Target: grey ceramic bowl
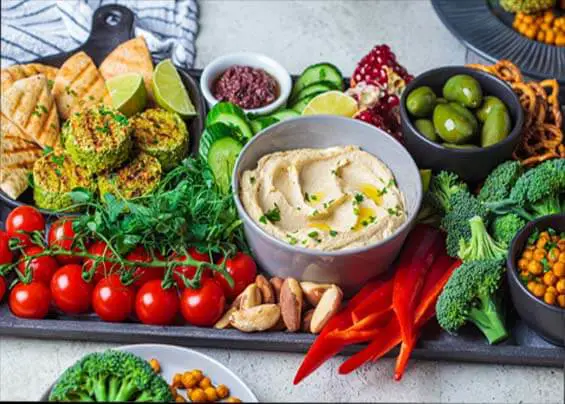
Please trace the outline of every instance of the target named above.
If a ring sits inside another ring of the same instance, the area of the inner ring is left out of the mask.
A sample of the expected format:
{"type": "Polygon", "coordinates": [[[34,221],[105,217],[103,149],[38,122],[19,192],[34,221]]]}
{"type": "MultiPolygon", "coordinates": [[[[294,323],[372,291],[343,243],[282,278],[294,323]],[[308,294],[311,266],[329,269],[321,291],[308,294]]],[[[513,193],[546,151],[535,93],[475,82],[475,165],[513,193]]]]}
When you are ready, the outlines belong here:
{"type": "Polygon", "coordinates": [[[535,231],[542,232],[550,227],[559,232],[565,232],[565,214],[559,214],[557,215],[545,216],[529,223],[517,234],[511,244],[510,250],[507,261],[507,276],[513,304],[517,312],[526,324],[543,338],[552,343],[561,346],[565,346],[565,309],[547,304],[543,301],[533,295],[519,279],[517,261],[523,250],[527,244],[528,239],[535,231]]]}
{"type": "Polygon", "coordinates": [[[312,116],[290,119],[267,128],[253,138],[242,151],[236,163],[232,182],[237,210],[243,222],[247,240],[260,267],[271,275],[283,278],[291,277],[301,280],[338,284],[347,295],[355,292],[369,279],[388,270],[398,253],[413,224],[422,200],[422,186],[417,166],[410,155],[403,146],[383,131],[358,120],[333,116],[312,116]],[[408,214],[407,221],[390,237],[378,243],[363,247],[327,252],[290,245],[268,234],[258,226],[246,212],[239,198],[239,179],[245,170],[256,168],[258,160],[265,155],[278,151],[305,148],[324,148],[341,145],[356,145],[377,157],[387,165],[394,175],[401,191],[404,195],[408,214]]]}

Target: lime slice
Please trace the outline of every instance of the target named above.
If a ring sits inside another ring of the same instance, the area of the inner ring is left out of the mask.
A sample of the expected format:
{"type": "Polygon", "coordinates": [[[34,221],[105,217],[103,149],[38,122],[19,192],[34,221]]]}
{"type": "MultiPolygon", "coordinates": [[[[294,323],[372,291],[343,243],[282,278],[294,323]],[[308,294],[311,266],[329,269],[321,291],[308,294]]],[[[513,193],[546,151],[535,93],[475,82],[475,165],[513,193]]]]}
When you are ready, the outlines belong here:
{"type": "Polygon", "coordinates": [[[358,105],[355,99],[339,91],[330,91],[321,94],[315,97],[307,104],[302,113],[302,115],[319,115],[321,114],[336,115],[347,117],[353,117],[358,110],[358,105]]]}
{"type": "Polygon", "coordinates": [[[105,82],[110,94],[112,101],[113,107],[117,109],[122,113],[128,117],[132,116],[144,109],[147,101],[147,94],[142,75],[135,73],[130,73],[111,78],[111,79],[105,82]]]}
{"type": "Polygon", "coordinates": [[[160,107],[170,111],[178,113],[181,117],[185,118],[196,115],[196,111],[191,101],[180,76],[170,59],[166,59],[159,63],[156,67],[153,73],[153,90],[156,102],[160,107]]]}

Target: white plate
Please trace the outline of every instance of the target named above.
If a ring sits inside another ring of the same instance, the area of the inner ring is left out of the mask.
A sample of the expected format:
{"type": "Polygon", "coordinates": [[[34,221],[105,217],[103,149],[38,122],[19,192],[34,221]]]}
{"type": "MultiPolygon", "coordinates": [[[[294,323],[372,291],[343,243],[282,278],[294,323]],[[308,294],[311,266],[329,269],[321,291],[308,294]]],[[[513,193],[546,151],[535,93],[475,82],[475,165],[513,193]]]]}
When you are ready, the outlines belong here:
{"type": "MultiPolygon", "coordinates": [[[[147,360],[154,358],[158,360],[161,366],[161,376],[170,384],[172,378],[175,373],[182,373],[189,370],[196,369],[200,369],[205,375],[209,377],[214,385],[223,384],[227,386],[230,391],[230,395],[238,398],[244,402],[258,402],[256,397],[243,381],[230,370],[214,359],[191,349],[169,345],[157,344],[140,344],[123,346],[114,349],[129,352],[147,360]]],[[[47,401],[52,386],[41,396],[40,401],[47,401]]],[[[186,397],[185,390],[179,391],[186,397]]]]}

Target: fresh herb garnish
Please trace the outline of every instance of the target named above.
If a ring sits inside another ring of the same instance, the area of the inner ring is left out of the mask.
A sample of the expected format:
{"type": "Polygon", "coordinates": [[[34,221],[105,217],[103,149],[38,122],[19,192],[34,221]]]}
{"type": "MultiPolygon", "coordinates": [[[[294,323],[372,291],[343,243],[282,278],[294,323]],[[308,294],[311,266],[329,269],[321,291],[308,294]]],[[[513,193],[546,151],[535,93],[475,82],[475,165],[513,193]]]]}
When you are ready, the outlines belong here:
{"type": "Polygon", "coordinates": [[[330,236],[332,237],[336,237],[338,233],[338,232],[334,230],[330,230],[329,233],[330,236]]]}
{"type": "Polygon", "coordinates": [[[49,79],[47,81],[47,85],[50,91],[53,88],[54,82],[53,80],[49,79]]]}
{"type": "Polygon", "coordinates": [[[304,198],[306,202],[309,202],[310,201],[310,197],[308,193],[306,191],[304,194],[304,198]]]}
{"type": "Polygon", "coordinates": [[[253,184],[251,185],[255,184],[256,180],[256,178],[252,176],[251,178],[250,176],[250,184],[253,184]]]}
{"type": "Polygon", "coordinates": [[[286,235],[286,236],[289,240],[289,244],[292,245],[294,245],[298,243],[298,239],[295,237],[289,234],[286,235]]]}
{"type": "Polygon", "coordinates": [[[273,223],[277,222],[281,220],[280,214],[280,210],[277,204],[275,204],[275,207],[268,211],[262,216],[260,217],[259,221],[264,224],[267,224],[267,221],[273,223]]]}
{"type": "Polygon", "coordinates": [[[355,200],[357,203],[361,203],[364,199],[364,196],[360,193],[356,193],[355,196],[355,200]]]}
{"type": "Polygon", "coordinates": [[[66,86],[64,90],[68,96],[69,95],[70,95],[74,97],[78,95],[77,94],[72,88],[69,87],[71,86],[66,86]]]}
{"type": "Polygon", "coordinates": [[[128,118],[123,115],[119,114],[114,114],[114,120],[120,125],[122,126],[126,126],[130,123],[129,122],[128,118]]]}
{"type": "Polygon", "coordinates": [[[54,163],[61,167],[62,166],[63,166],[65,159],[64,155],[60,155],[52,154],[51,159],[54,163]]]}
{"type": "Polygon", "coordinates": [[[45,155],[49,154],[53,152],[53,148],[49,146],[46,146],[43,150],[43,155],[45,155]]]}
{"type": "Polygon", "coordinates": [[[313,232],[308,233],[308,237],[313,238],[317,238],[319,235],[320,234],[316,231],[311,231],[313,232]]]}

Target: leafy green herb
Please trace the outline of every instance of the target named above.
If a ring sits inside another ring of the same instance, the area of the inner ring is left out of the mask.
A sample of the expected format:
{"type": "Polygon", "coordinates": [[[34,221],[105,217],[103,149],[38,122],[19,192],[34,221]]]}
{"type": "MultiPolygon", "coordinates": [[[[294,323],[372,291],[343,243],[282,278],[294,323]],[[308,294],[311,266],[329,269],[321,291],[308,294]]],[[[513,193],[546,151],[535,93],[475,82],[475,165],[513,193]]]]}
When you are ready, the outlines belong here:
{"type": "Polygon", "coordinates": [[[538,229],[536,227],[536,229],[529,237],[527,242],[529,243],[527,244],[535,244],[539,237],[540,233],[538,229]]]}
{"type": "Polygon", "coordinates": [[[336,237],[338,233],[338,232],[334,230],[330,230],[329,233],[330,236],[332,237],[336,237]]]}
{"type": "Polygon", "coordinates": [[[256,178],[252,176],[251,178],[250,176],[250,184],[253,184],[251,185],[255,184],[256,180],[256,178]]]}
{"type": "Polygon", "coordinates": [[[129,122],[128,118],[121,114],[114,114],[114,119],[119,125],[124,126],[126,126],[130,123],[129,122]]]}
{"type": "Polygon", "coordinates": [[[57,176],[60,177],[62,176],[62,173],[61,172],[57,167],[54,171],[57,176]]]}
{"type": "Polygon", "coordinates": [[[317,238],[319,235],[320,234],[316,231],[311,231],[313,232],[308,233],[308,237],[313,238],[317,238]]]}
{"type": "Polygon", "coordinates": [[[304,198],[306,202],[309,202],[310,201],[310,197],[308,193],[306,191],[304,194],[304,198]]]}
{"type": "Polygon", "coordinates": [[[53,152],[53,148],[49,146],[46,146],[43,150],[43,155],[45,155],[49,154],[53,152]]]}
{"type": "Polygon", "coordinates": [[[390,216],[400,216],[400,211],[399,207],[394,207],[396,208],[388,208],[387,211],[390,216]]]}
{"type": "Polygon", "coordinates": [[[277,204],[275,204],[275,207],[268,211],[262,216],[260,217],[259,221],[264,224],[266,224],[268,220],[269,222],[273,223],[277,222],[281,220],[280,214],[280,210],[277,204]]]}
{"type": "Polygon", "coordinates": [[[47,85],[50,90],[53,88],[54,82],[53,80],[49,79],[47,81],[47,85]]]}
{"type": "Polygon", "coordinates": [[[32,115],[39,117],[44,113],[47,113],[48,111],[48,110],[45,106],[41,104],[37,104],[33,112],[32,111],[32,115]]]}
{"type": "Polygon", "coordinates": [[[550,271],[551,270],[551,266],[548,261],[546,257],[545,257],[540,261],[543,266],[543,272],[545,273],[550,271]]]}
{"type": "Polygon", "coordinates": [[[357,203],[361,203],[364,199],[364,196],[360,193],[356,193],[355,196],[355,200],[357,203]]]}
{"type": "Polygon", "coordinates": [[[63,166],[65,159],[64,155],[58,155],[52,154],[51,156],[51,160],[56,164],[61,167],[63,166]]]}
{"type": "Polygon", "coordinates": [[[98,132],[102,133],[107,134],[110,132],[109,122],[107,121],[106,120],[103,127],[97,126],[95,130],[98,132]]]}
{"type": "Polygon", "coordinates": [[[298,243],[298,239],[295,237],[289,234],[286,235],[286,236],[289,240],[289,244],[292,245],[296,245],[298,243]]]}
{"type": "Polygon", "coordinates": [[[70,95],[74,97],[78,95],[77,94],[72,88],[69,87],[71,86],[66,86],[64,90],[68,96],[69,95],[70,95]]]}
{"type": "Polygon", "coordinates": [[[91,95],[89,95],[88,98],[90,101],[94,101],[95,99],[95,97],[91,95]]]}
{"type": "Polygon", "coordinates": [[[319,211],[316,209],[312,212],[312,216],[315,216],[319,215],[319,211]]]}

